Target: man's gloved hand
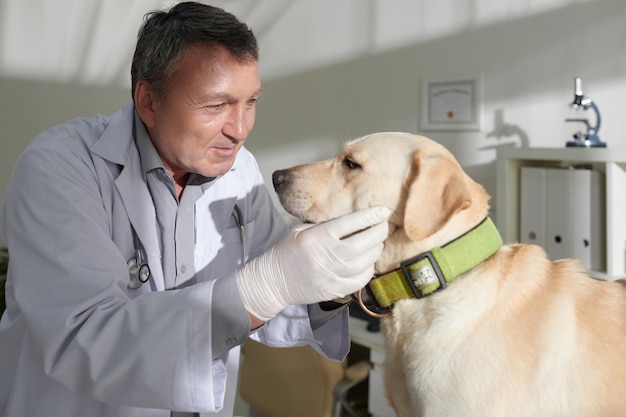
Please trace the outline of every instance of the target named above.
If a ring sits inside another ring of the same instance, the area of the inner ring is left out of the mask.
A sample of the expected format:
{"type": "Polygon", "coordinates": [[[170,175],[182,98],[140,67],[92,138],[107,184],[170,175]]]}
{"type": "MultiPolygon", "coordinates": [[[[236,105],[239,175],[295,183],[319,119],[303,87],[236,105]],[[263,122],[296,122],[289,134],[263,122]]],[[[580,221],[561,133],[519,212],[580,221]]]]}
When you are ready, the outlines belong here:
{"type": "Polygon", "coordinates": [[[239,290],[246,308],[253,316],[265,321],[269,320],[289,305],[316,303],[346,296],[364,287],[374,274],[374,264],[382,252],[383,242],[388,237],[388,225],[387,220],[391,213],[386,207],[372,207],[315,225],[299,225],[291,229],[284,238],[265,253],[254,259],[237,272],[236,277],[239,290]]]}

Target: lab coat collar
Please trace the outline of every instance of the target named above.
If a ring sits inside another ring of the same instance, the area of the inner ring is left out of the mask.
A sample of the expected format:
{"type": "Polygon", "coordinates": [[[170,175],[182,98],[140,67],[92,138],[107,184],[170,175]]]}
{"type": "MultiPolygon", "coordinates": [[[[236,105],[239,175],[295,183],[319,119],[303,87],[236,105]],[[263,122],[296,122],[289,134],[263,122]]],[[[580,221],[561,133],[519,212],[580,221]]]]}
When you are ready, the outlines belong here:
{"type": "Polygon", "coordinates": [[[110,116],[108,125],[104,132],[91,148],[92,152],[106,160],[110,161],[119,165],[125,165],[128,161],[130,148],[134,148],[133,129],[134,105],[131,101],[114,114],[110,116]]]}

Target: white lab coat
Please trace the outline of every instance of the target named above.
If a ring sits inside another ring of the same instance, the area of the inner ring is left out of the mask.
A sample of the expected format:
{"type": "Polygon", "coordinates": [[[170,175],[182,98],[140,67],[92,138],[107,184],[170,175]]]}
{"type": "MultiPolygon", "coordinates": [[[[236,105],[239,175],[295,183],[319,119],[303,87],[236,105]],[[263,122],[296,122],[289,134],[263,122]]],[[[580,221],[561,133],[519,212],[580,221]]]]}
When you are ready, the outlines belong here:
{"type": "MultiPolygon", "coordinates": [[[[110,117],[98,116],[92,119],[76,119],[43,133],[22,153],[5,194],[0,215],[0,233],[11,251],[7,287],[7,310],[0,322],[0,415],[7,417],[70,417],[169,416],[169,410],[196,411],[214,415],[232,415],[240,348],[236,347],[214,361],[212,351],[212,317],[219,300],[212,299],[216,278],[233,279],[233,272],[241,262],[241,241],[237,228],[225,229],[236,201],[244,213],[248,258],[260,255],[283,234],[287,228],[272,204],[255,161],[249,152],[242,148],[232,170],[214,182],[196,204],[196,244],[195,251],[196,285],[165,292],[154,207],[142,174],[139,155],[132,136],[134,108],[131,103],[110,117]],[[134,253],[131,223],[142,242],[152,274],[152,279],[137,290],[127,290],[129,276],[127,262],[134,253]]],[[[345,312],[312,331],[306,306],[293,306],[269,322],[252,336],[270,345],[290,346],[308,343],[331,359],[342,360],[349,348],[347,316],[345,312]]],[[[233,328],[233,337],[240,343],[247,335],[247,330],[233,328]]],[[[235,311],[243,306],[235,293],[229,303],[235,311]]]]}

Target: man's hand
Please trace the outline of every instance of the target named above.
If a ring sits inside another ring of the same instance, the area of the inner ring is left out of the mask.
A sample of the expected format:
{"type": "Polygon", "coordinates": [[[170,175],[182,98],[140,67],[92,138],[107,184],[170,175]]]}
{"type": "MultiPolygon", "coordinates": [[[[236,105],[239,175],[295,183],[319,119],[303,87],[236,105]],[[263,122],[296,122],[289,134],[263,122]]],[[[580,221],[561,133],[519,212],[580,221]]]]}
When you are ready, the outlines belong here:
{"type": "Polygon", "coordinates": [[[381,254],[384,240],[388,237],[388,218],[391,212],[385,207],[372,207],[315,225],[300,225],[291,229],[283,239],[265,253],[250,262],[237,272],[236,279],[245,306],[249,313],[262,320],[267,321],[289,305],[302,304],[311,304],[343,297],[357,291],[365,286],[374,274],[374,264],[381,254]]]}

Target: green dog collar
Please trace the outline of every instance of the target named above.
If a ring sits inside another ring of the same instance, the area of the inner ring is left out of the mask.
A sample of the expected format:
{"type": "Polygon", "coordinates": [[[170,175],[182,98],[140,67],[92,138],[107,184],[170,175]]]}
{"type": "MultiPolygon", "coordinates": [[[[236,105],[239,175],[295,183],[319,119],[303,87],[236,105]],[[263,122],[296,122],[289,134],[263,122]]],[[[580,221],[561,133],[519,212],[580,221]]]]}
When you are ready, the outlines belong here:
{"type": "Polygon", "coordinates": [[[502,239],[492,220],[488,217],[477,226],[463,235],[443,246],[434,248],[402,263],[400,268],[376,277],[371,280],[367,287],[377,309],[389,310],[398,300],[413,298],[422,298],[443,289],[460,275],[468,271],[483,262],[500,249],[503,244],[502,239]]]}

